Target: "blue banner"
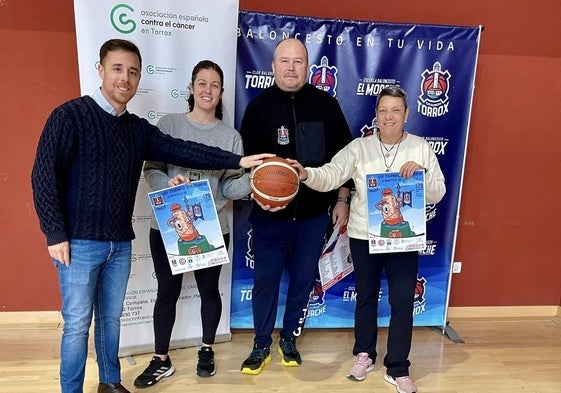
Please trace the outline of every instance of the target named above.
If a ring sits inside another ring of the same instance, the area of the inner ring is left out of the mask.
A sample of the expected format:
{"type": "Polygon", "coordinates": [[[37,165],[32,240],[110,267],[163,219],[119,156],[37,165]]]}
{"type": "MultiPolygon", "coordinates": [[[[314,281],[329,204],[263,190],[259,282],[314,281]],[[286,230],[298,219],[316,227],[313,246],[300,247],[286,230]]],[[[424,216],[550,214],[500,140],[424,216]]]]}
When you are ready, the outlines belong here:
{"type": "MultiPolygon", "coordinates": [[[[426,206],[427,230],[427,246],[421,253],[414,309],[414,325],[419,326],[440,326],[445,327],[464,165],[481,27],[440,26],[324,19],[246,12],[239,12],[235,123],[238,130],[247,103],[274,82],[271,67],[274,49],[280,40],[290,37],[301,39],[308,49],[310,66],[308,82],[328,92],[338,99],[354,137],[362,137],[373,133],[377,126],[375,115],[376,96],[386,86],[399,85],[409,94],[410,113],[405,130],[425,138],[435,151],[446,180],[447,193],[439,204],[426,206]]],[[[252,328],[251,291],[253,284],[253,255],[251,245],[251,228],[247,220],[252,201],[236,201],[234,211],[234,248],[231,317],[231,328],[252,328]]],[[[353,327],[355,302],[354,274],[350,274],[324,293],[318,284],[311,293],[306,326],[318,328],[353,327]]],[[[390,313],[385,278],[381,288],[378,320],[379,326],[388,326],[390,313]]],[[[276,326],[281,326],[287,284],[283,281],[276,326]]]]}

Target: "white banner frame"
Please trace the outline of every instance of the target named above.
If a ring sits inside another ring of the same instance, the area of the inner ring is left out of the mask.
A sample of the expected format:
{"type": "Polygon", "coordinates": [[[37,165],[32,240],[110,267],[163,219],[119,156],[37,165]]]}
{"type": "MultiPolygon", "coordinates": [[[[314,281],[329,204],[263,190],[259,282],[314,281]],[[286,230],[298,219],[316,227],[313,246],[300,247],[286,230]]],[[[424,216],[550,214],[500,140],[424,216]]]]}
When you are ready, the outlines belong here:
{"type": "MultiPolygon", "coordinates": [[[[239,0],[209,0],[202,2],[191,0],[163,0],[156,3],[147,0],[116,3],[106,0],[91,2],[74,0],[75,18],[81,94],[90,95],[101,85],[97,70],[100,46],[108,39],[117,38],[127,39],[138,45],[143,59],[141,80],[136,96],[128,105],[128,110],[147,119],[154,124],[166,113],[187,111],[188,86],[194,65],[200,60],[209,59],[220,65],[224,72],[224,121],[233,127],[237,38],[239,0]]],[[[151,208],[146,196],[150,189],[141,177],[133,219],[133,227],[137,236],[132,245],[132,267],[121,319],[120,356],[154,352],[152,317],[157,287],[148,241],[151,215],[151,208]]],[[[201,341],[200,301],[193,274],[186,272],[182,291],[177,306],[177,317],[169,348],[176,348],[199,345],[201,341]]],[[[216,338],[217,342],[230,340],[230,316],[231,264],[223,266],[220,282],[223,304],[223,310],[216,338]]]]}

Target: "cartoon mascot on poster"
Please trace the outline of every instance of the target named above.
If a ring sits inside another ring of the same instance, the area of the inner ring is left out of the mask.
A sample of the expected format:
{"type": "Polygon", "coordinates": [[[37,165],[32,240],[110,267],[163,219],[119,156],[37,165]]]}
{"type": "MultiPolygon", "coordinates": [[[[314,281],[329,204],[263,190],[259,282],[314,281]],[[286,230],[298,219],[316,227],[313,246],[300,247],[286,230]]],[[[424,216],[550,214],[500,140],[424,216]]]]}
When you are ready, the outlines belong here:
{"type": "Polygon", "coordinates": [[[376,209],[380,210],[383,218],[380,230],[380,236],[388,238],[399,238],[416,236],[415,234],[411,229],[409,223],[405,221],[401,211],[403,204],[401,193],[398,190],[398,196],[396,197],[390,188],[385,188],[382,192],[382,197],[380,201],[375,204],[376,209]]]}
{"type": "Polygon", "coordinates": [[[197,206],[192,207],[192,209],[184,210],[179,203],[174,203],[170,208],[171,216],[167,222],[167,225],[174,228],[178,236],[177,245],[178,245],[179,255],[190,255],[199,254],[213,250],[214,248],[208,241],[205,236],[200,234],[194,224],[198,216],[193,212],[197,210],[197,206]]]}

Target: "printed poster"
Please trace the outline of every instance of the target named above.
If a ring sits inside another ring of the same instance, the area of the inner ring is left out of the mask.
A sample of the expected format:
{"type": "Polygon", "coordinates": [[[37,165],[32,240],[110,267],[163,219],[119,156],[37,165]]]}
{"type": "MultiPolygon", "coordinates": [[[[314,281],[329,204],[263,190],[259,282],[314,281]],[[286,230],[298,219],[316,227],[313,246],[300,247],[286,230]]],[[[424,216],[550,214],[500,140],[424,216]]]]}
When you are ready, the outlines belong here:
{"type": "Polygon", "coordinates": [[[425,202],[424,171],[418,170],[410,179],[405,179],[396,172],[386,172],[366,175],[369,253],[381,253],[415,251],[423,251],[426,246],[426,225],[425,202]]]}
{"type": "Polygon", "coordinates": [[[330,288],[353,271],[352,257],[350,251],[348,234],[346,225],[335,227],[324,248],[319,260],[319,273],[323,291],[325,291],[330,288]]]}
{"type": "Polygon", "coordinates": [[[213,197],[208,180],[201,180],[147,193],[161,233],[173,275],[228,263],[229,259],[227,250],[225,246],[219,222],[213,197]]]}

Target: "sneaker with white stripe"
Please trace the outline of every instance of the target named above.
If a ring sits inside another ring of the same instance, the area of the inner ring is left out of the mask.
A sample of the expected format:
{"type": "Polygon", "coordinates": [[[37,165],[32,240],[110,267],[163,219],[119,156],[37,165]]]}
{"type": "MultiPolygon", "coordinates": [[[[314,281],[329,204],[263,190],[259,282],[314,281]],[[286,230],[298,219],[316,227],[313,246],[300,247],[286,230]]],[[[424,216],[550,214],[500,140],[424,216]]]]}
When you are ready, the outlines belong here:
{"type": "Polygon", "coordinates": [[[175,370],[172,364],[169,355],[166,360],[161,360],[160,356],[153,356],[153,357],[148,366],[134,381],[134,386],[138,388],[145,388],[153,386],[163,378],[171,376],[175,370]]]}

